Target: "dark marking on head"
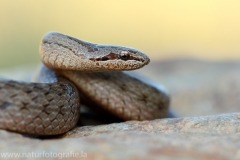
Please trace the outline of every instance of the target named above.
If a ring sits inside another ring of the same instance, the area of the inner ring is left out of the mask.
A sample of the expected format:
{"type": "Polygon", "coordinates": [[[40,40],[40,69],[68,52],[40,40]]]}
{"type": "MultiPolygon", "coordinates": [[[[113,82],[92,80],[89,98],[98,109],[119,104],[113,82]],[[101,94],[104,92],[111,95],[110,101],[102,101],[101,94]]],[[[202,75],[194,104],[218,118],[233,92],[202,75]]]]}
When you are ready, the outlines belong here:
{"type": "Polygon", "coordinates": [[[141,59],[130,55],[128,51],[122,51],[118,54],[116,53],[112,53],[112,52],[105,56],[96,58],[89,58],[90,60],[95,61],[102,61],[113,60],[120,59],[125,61],[130,60],[134,60],[143,62],[145,61],[141,59]]]}
{"type": "Polygon", "coordinates": [[[107,55],[102,57],[94,58],[90,58],[90,60],[97,61],[104,61],[118,59],[118,54],[112,53],[111,53],[107,55]]]}

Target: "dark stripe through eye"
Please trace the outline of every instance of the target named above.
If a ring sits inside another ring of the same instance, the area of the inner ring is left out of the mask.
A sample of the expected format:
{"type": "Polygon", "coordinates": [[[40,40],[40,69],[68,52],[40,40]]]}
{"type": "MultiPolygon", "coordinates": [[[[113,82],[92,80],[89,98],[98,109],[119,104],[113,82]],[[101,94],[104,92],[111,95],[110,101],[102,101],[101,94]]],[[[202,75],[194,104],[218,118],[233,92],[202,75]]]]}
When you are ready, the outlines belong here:
{"type": "Polygon", "coordinates": [[[101,57],[94,58],[90,58],[90,60],[95,61],[104,61],[113,60],[120,59],[125,61],[129,60],[144,61],[140,59],[141,58],[135,57],[130,55],[128,51],[122,51],[118,54],[114,53],[109,53],[108,55],[101,57]]]}

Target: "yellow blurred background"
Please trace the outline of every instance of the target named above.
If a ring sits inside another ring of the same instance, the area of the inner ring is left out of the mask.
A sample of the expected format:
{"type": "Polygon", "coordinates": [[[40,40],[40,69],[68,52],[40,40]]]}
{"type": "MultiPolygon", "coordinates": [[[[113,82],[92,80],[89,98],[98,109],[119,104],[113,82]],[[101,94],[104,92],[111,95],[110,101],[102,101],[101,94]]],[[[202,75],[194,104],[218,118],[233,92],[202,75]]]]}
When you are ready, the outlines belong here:
{"type": "Polygon", "coordinates": [[[129,1],[125,0],[118,1],[108,0],[101,1],[93,0],[71,0],[67,1],[53,0],[42,0],[38,1],[24,0],[19,1],[15,0],[0,0],[0,17],[1,21],[0,30],[0,68],[11,67],[26,64],[32,64],[40,62],[38,54],[38,48],[41,37],[48,31],[56,31],[71,35],[75,37],[95,43],[114,44],[133,47],[143,51],[149,55],[152,61],[168,58],[179,57],[192,57],[222,60],[225,59],[235,59],[240,57],[240,1],[236,0],[203,0],[199,1],[193,0],[133,0],[129,1]]]}

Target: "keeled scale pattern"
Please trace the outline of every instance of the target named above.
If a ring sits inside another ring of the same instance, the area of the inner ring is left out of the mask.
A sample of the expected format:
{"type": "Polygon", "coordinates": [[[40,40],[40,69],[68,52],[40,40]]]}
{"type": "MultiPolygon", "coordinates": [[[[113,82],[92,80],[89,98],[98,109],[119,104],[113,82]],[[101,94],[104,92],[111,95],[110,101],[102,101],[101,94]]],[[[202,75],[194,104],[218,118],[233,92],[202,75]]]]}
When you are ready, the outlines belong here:
{"type": "Polygon", "coordinates": [[[65,83],[54,83],[50,84],[32,83],[23,83],[12,81],[0,81],[0,128],[18,132],[23,133],[39,135],[51,135],[64,133],[74,127],[79,117],[79,94],[75,91],[75,87],[69,84],[65,83]]]}

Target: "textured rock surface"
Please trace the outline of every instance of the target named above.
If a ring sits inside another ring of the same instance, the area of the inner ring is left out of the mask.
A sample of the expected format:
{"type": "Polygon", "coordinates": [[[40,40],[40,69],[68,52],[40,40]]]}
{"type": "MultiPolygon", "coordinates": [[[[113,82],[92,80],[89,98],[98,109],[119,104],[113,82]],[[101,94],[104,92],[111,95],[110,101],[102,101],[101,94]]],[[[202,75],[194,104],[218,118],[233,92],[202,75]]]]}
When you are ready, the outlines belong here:
{"type": "Polygon", "coordinates": [[[240,145],[239,141],[240,135],[240,114],[228,114],[224,115],[200,117],[182,118],[168,119],[140,122],[136,122],[138,121],[90,127],[79,127],[68,133],[63,135],[63,139],[44,140],[32,139],[14,133],[10,133],[6,131],[0,131],[0,151],[1,155],[4,153],[33,153],[36,155],[44,152],[44,156],[59,153],[71,154],[68,156],[73,156],[73,154],[79,154],[80,158],[87,159],[157,159],[161,158],[168,159],[234,159],[240,159],[240,153],[239,149],[240,145]]]}
{"type": "Polygon", "coordinates": [[[133,131],[147,133],[161,134],[166,133],[185,133],[206,134],[217,135],[217,136],[229,134],[236,133],[240,132],[240,113],[234,113],[230,114],[226,114],[220,115],[194,117],[178,118],[172,118],[160,119],[149,121],[130,121],[122,123],[118,123],[106,125],[91,126],[77,127],[67,133],[62,135],[62,138],[66,138],[79,137],[88,136],[102,133],[118,131],[133,131]]]}
{"type": "Polygon", "coordinates": [[[171,95],[172,107],[181,117],[185,116],[185,118],[172,118],[141,122],[133,121],[104,125],[77,127],[63,135],[56,137],[30,137],[2,130],[0,130],[0,154],[1,158],[8,153],[16,153],[20,154],[18,159],[45,159],[48,157],[58,159],[62,157],[69,159],[75,158],[78,153],[78,158],[87,159],[172,159],[215,159],[219,160],[224,159],[240,159],[240,113],[229,113],[232,112],[239,112],[240,100],[240,62],[207,62],[192,60],[171,60],[158,63],[153,63],[149,66],[139,71],[155,80],[160,82],[166,86],[169,90],[171,95]]]}

